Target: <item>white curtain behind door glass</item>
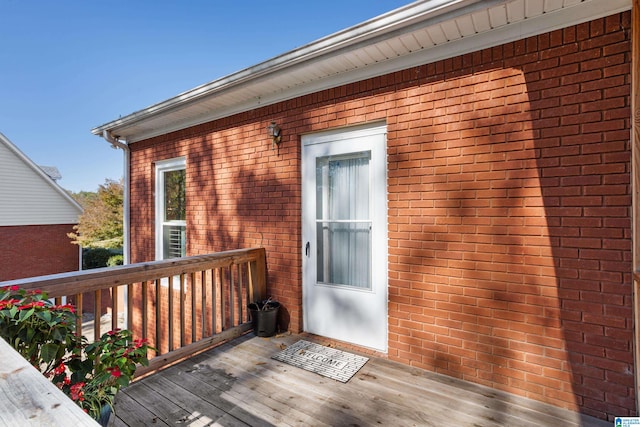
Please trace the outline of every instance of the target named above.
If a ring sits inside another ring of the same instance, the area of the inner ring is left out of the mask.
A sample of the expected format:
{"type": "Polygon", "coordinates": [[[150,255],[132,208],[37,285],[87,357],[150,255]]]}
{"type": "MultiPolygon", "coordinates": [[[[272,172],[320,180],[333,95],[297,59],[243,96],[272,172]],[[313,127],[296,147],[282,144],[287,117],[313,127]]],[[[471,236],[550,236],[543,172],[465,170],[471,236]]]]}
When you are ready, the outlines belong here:
{"type": "Polygon", "coordinates": [[[370,155],[367,153],[354,158],[326,159],[319,160],[317,174],[318,184],[318,194],[316,200],[318,204],[318,282],[364,288],[370,288],[371,278],[371,239],[369,167],[370,155]]]}

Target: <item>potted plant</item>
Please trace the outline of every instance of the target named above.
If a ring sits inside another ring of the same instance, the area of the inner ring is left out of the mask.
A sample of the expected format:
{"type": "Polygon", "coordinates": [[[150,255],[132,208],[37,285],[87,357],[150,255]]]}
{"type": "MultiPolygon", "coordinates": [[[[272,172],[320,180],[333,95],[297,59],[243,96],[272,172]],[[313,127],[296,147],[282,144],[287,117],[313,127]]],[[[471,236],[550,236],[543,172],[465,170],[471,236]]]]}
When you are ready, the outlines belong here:
{"type": "Polygon", "coordinates": [[[273,301],[270,297],[266,300],[260,301],[248,304],[248,309],[250,310],[251,316],[252,326],[255,334],[260,337],[269,337],[274,335],[277,330],[277,320],[278,310],[280,306],[279,302],[273,301]]]}
{"type": "Polygon", "coordinates": [[[108,422],[115,396],[120,388],[128,385],[133,378],[137,364],[148,365],[147,350],[155,350],[144,340],[134,340],[130,331],[117,329],[106,333],[93,343],[88,343],[86,338],[76,333],[76,315],[74,305],[57,305],[50,302],[45,293],[38,291],[25,291],[16,286],[0,288],[0,335],[34,366],[49,378],[87,413],[103,425],[108,422]]]}

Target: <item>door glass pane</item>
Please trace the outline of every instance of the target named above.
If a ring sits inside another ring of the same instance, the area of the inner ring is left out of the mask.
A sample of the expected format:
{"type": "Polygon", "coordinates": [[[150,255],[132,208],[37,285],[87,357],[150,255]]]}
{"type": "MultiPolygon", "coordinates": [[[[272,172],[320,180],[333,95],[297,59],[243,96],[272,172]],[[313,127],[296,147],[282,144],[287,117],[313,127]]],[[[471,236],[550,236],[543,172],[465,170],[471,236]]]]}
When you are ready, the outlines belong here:
{"type": "Polygon", "coordinates": [[[370,208],[370,178],[369,174],[370,152],[351,155],[350,157],[325,157],[316,159],[316,212],[317,282],[328,285],[346,286],[371,289],[371,231],[370,208]]]}

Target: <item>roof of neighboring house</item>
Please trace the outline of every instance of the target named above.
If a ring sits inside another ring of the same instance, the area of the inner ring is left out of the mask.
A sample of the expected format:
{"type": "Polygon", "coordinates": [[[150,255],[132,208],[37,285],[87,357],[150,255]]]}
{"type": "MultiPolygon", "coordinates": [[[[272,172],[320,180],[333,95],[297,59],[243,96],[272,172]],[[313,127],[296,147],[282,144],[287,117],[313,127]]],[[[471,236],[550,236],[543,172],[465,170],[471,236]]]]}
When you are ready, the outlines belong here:
{"type": "Polygon", "coordinates": [[[79,216],[82,212],[82,207],[40,167],[38,166],[16,147],[7,137],[0,132],[0,226],[66,224],[76,224],[79,216]]]}
{"type": "Polygon", "coordinates": [[[166,100],[93,129],[92,133],[103,137],[105,132],[128,143],[134,142],[307,94],[456,56],[610,15],[631,9],[632,0],[420,0],[240,71],[205,84],[166,100]]]}
{"type": "Polygon", "coordinates": [[[52,179],[55,181],[61,180],[62,176],[57,167],[51,166],[45,166],[41,165],[39,167],[52,179]]]}

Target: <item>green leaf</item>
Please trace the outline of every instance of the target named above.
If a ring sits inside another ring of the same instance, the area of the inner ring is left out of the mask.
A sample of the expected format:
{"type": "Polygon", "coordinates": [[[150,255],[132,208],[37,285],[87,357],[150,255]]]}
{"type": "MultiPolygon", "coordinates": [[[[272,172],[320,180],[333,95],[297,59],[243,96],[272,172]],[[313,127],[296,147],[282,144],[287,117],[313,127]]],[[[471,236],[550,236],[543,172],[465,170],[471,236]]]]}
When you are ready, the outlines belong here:
{"type": "Polygon", "coordinates": [[[98,345],[98,341],[95,342],[90,344],[86,347],[86,352],[88,353],[92,352],[96,349],[98,345]]]}
{"type": "Polygon", "coordinates": [[[50,362],[55,360],[56,359],[59,348],[60,347],[56,344],[52,343],[46,343],[48,344],[44,344],[41,348],[41,356],[42,360],[46,363],[50,363],[50,362]]]}
{"type": "Polygon", "coordinates": [[[52,339],[58,342],[64,342],[66,337],[66,332],[65,328],[61,328],[55,327],[57,328],[52,329],[51,333],[52,339]]]}
{"type": "Polygon", "coordinates": [[[126,376],[122,376],[117,379],[116,383],[122,387],[125,387],[129,385],[129,380],[126,376]]]}
{"type": "Polygon", "coordinates": [[[42,319],[46,322],[50,324],[52,319],[52,316],[50,311],[46,310],[44,311],[40,311],[39,314],[42,319]]]}
{"type": "Polygon", "coordinates": [[[34,341],[34,337],[36,333],[36,330],[34,329],[29,328],[27,329],[26,330],[26,337],[25,341],[28,343],[32,342],[34,341]]]}
{"type": "Polygon", "coordinates": [[[19,321],[23,322],[25,321],[32,316],[35,310],[33,309],[35,308],[32,308],[28,310],[21,310],[19,316],[19,321]]]}

